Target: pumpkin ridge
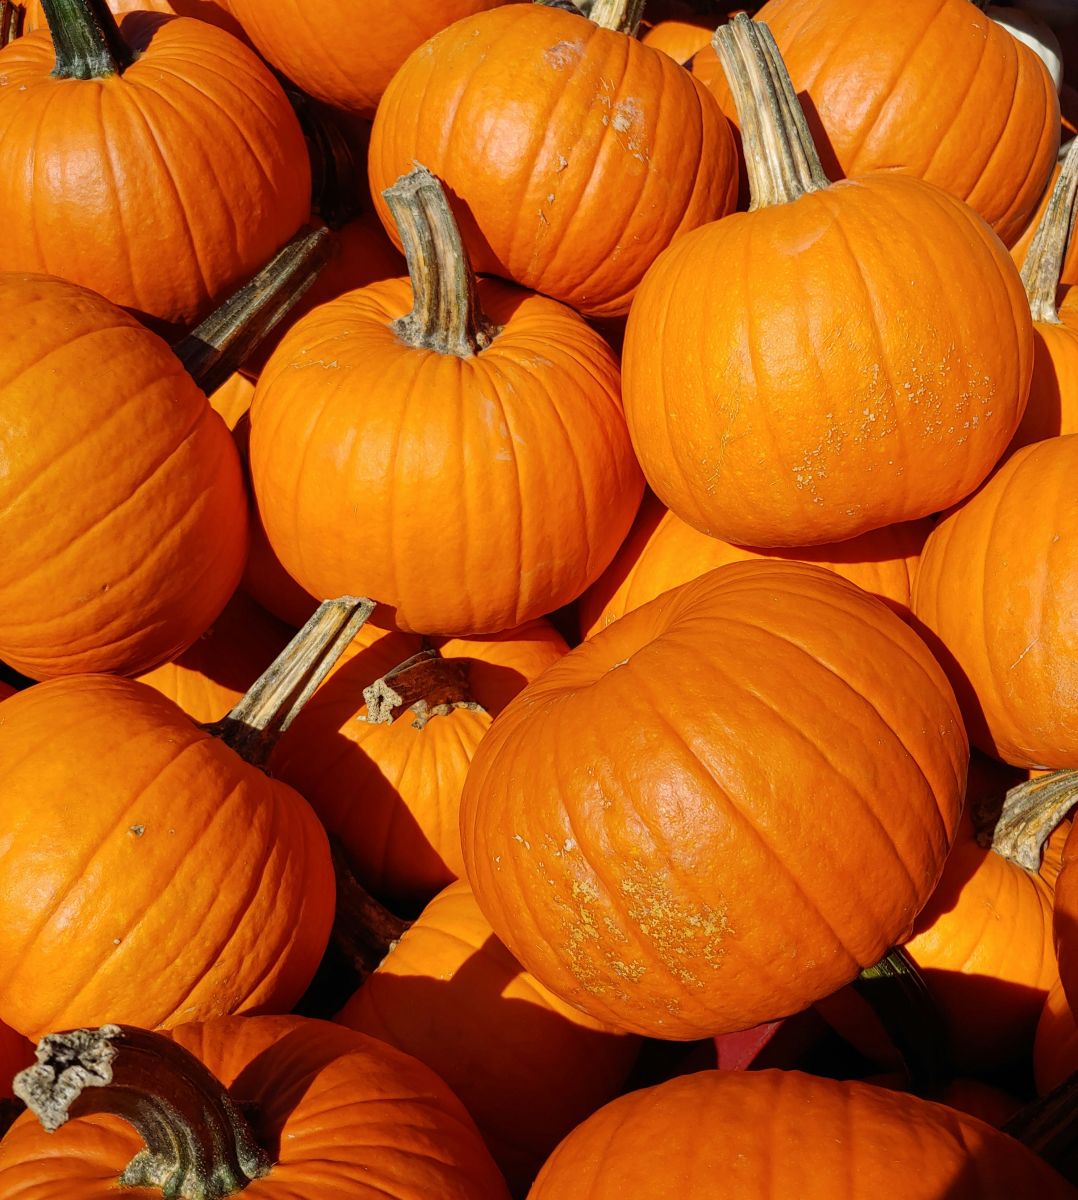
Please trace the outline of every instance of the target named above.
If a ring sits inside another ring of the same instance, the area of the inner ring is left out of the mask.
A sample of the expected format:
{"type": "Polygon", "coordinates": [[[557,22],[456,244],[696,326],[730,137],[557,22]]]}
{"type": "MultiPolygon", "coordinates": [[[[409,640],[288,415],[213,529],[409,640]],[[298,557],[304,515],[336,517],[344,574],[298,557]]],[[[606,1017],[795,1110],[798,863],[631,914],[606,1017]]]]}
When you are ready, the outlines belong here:
{"type": "MultiPolygon", "coordinates": [[[[506,552],[517,563],[534,561],[533,547],[525,547],[525,527],[523,507],[523,499],[527,494],[521,470],[516,433],[506,406],[503,386],[504,374],[496,369],[499,364],[499,359],[480,360],[475,373],[485,375],[494,386],[491,388],[502,422],[509,431],[509,449],[512,459],[516,487],[511,489],[515,519],[514,524],[514,535],[506,546],[506,552]],[[497,374],[499,379],[489,378],[497,374]]],[[[583,490],[583,484],[579,462],[575,454],[569,454],[579,485],[583,490]]],[[[558,405],[554,403],[550,408],[559,418],[559,425],[565,430],[558,405]]]]}

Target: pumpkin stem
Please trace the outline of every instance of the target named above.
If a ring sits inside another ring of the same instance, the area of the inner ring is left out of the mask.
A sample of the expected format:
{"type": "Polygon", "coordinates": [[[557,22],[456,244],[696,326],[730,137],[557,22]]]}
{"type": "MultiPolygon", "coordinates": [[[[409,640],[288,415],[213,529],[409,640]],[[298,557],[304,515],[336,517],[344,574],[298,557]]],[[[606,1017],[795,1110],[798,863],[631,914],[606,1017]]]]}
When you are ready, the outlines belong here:
{"type": "Polygon", "coordinates": [[[1078,1072],[1075,1072],[1047,1094],[1033,1101],[1018,1111],[1002,1127],[1002,1131],[1020,1141],[1061,1172],[1066,1173],[1078,1144],[1078,1072]]]}
{"type": "Polygon", "coordinates": [[[571,0],[532,0],[536,5],[555,8],[570,12],[576,15],[585,16],[584,10],[571,0]]]}
{"type": "Polygon", "coordinates": [[[415,170],[401,177],[383,193],[397,226],[405,252],[414,295],[413,311],[393,322],[391,328],[401,340],[410,346],[468,358],[487,348],[499,331],[480,311],[474,273],[442,184],[428,169],[416,163],[415,170]]]}
{"type": "Polygon", "coordinates": [[[133,1125],[145,1144],[120,1177],[118,1186],[156,1188],[174,1200],[222,1200],[243,1190],[249,1183],[268,1174],[273,1164],[269,1154],[257,1143],[247,1121],[220,1081],[191,1053],[163,1035],[130,1026],[109,1025],[44,1036],[36,1048],[37,1064],[16,1075],[13,1088],[50,1134],[57,1131],[69,1118],[98,1114],[117,1115],[133,1125]]]}
{"type": "Polygon", "coordinates": [[[801,196],[829,186],[802,109],[770,29],[740,12],[728,23],[717,28],[711,41],[727,78],[737,108],[750,189],[750,211],[773,205],[792,202],[801,196]]]}
{"type": "Polygon", "coordinates": [[[646,0],[594,0],[588,16],[592,22],[603,28],[636,36],[642,19],[646,0]]]}
{"type": "Polygon", "coordinates": [[[1042,219],[1036,230],[1021,272],[1034,322],[1060,324],[1056,302],[1065,255],[1073,231],[1078,197],[1078,138],[1071,143],[1042,219]]]}
{"type": "Polygon", "coordinates": [[[465,708],[481,712],[481,707],[470,695],[467,661],[447,660],[432,648],[417,653],[365,688],[363,693],[367,708],[365,719],[368,723],[390,724],[403,708],[411,708],[416,715],[412,727],[422,730],[432,717],[446,715],[456,708],[465,708]]]}
{"type": "Polygon", "coordinates": [[[1044,843],[1067,814],[1078,802],[1078,769],[1063,769],[1026,781],[1008,790],[997,819],[993,820],[995,806],[990,804],[978,806],[973,815],[979,844],[990,848],[1002,857],[1034,873],[1040,868],[1044,843]]]}
{"type": "Polygon", "coordinates": [[[204,728],[223,741],[253,766],[261,766],[266,763],[278,739],[290,725],[374,610],[374,602],[365,598],[344,597],[322,603],[281,654],[225,718],[204,728]]]}
{"type": "Polygon", "coordinates": [[[895,947],[875,965],[863,969],[853,985],[855,990],[867,1000],[902,1057],[909,1075],[911,1088],[916,1094],[929,1095],[936,1093],[944,1083],[944,1065],[947,1061],[946,1041],[942,1021],[928,987],[914,962],[902,947],[895,947]]]}
{"type": "Polygon", "coordinates": [[[25,10],[23,6],[10,0],[0,0],[0,50],[22,35],[25,16],[25,10]]]}
{"type": "Polygon", "coordinates": [[[312,210],[319,214],[331,229],[337,229],[362,215],[362,206],[359,199],[365,189],[367,172],[365,157],[357,153],[352,140],[334,117],[332,110],[318,103],[282,77],[282,85],[300,124],[306,142],[312,169],[312,210]]]}
{"type": "Polygon", "coordinates": [[[189,334],[173,346],[174,352],[202,390],[210,396],[257,350],[313,284],[336,249],[336,242],[326,228],[306,227],[285,245],[262,270],[228,299],[189,334]]]}
{"type": "Polygon", "coordinates": [[[122,37],[116,20],[105,0],[40,0],[50,29],[56,57],[56,65],[52,73],[56,78],[71,78],[83,80],[99,79],[121,74],[134,62],[134,55],[122,37]]]}

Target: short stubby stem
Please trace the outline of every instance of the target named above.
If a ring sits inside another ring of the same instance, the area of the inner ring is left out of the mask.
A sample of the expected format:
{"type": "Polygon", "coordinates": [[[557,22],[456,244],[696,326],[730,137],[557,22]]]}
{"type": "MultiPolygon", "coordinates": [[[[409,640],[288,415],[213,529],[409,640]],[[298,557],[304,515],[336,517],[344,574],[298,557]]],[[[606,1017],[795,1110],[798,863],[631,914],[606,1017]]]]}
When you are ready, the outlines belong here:
{"type": "Polygon", "coordinates": [[[463,660],[448,660],[440,656],[436,650],[428,649],[413,656],[364,689],[364,698],[367,708],[365,720],[373,724],[390,724],[402,709],[409,708],[416,714],[412,724],[417,729],[422,729],[433,716],[446,715],[455,708],[467,708],[481,712],[481,706],[472,699],[469,687],[467,662],[463,660]]]}
{"type": "Polygon", "coordinates": [[[117,1181],[121,1187],[156,1188],[176,1200],[224,1200],[271,1172],[271,1155],[258,1144],[242,1112],[221,1083],[196,1057],[162,1034],[128,1026],[112,1025],[47,1035],[37,1046],[37,1064],[15,1076],[14,1090],[50,1133],[58,1130],[71,1118],[104,1113],[123,1118],[133,1126],[145,1144],[117,1181]]]}
{"type": "Polygon", "coordinates": [[[644,12],[645,0],[594,0],[588,15],[591,21],[602,28],[635,36],[639,28],[644,12]]]}

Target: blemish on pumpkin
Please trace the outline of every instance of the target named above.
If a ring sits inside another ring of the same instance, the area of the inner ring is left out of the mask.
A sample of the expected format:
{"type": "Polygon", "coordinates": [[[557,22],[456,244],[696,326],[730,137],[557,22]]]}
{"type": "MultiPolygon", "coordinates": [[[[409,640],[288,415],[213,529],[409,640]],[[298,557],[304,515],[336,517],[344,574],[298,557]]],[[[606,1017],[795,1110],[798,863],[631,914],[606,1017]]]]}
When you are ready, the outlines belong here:
{"type": "Polygon", "coordinates": [[[702,959],[710,968],[718,967],[725,952],[724,941],[731,934],[725,904],[716,909],[706,905],[696,911],[674,896],[666,884],[647,871],[643,864],[636,864],[632,877],[621,879],[620,890],[626,898],[629,917],[652,944],[657,955],[672,976],[688,986],[703,987],[704,983],[691,965],[702,959]]]}
{"type": "Polygon", "coordinates": [[[145,825],[137,824],[129,827],[129,832],[137,838],[142,837],[145,832],[145,825]]]}
{"type": "Polygon", "coordinates": [[[583,55],[583,44],[579,41],[562,40],[544,51],[544,59],[548,65],[556,69],[562,69],[576,63],[583,55]]]}

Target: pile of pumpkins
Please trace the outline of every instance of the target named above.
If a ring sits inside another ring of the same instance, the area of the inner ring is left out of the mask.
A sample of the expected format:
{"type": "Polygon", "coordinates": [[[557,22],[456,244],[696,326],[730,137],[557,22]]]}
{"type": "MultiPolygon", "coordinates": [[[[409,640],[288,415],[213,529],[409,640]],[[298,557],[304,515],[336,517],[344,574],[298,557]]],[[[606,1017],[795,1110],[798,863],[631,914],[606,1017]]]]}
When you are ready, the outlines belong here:
{"type": "Polygon", "coordinates": [[[999,10],[971,0],[774,0],[744,10],[699,0],[1,0],[0,17],[0,843],[0,1198],[105,1197],[280,1200],[761,1200],[777,1196],[940,1200],[1078,1197],[1078,838],[1068,816],[1078,800],[1078,303],[1078,249],[1068,251],[1078,198],[1078,6],[1058,0],[999,10]]]}

